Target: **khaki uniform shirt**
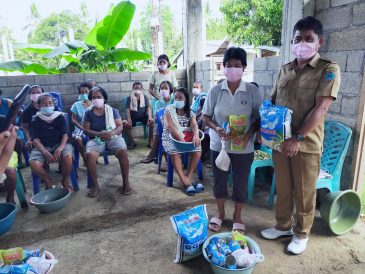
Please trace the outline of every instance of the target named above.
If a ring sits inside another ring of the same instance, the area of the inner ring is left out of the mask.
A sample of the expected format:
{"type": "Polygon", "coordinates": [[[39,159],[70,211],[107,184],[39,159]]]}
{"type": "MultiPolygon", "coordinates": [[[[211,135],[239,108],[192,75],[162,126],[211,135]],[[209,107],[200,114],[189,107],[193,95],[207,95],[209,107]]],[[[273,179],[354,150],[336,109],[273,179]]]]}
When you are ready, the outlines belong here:
{"type": "MultiPolygon", "coordinates": [[[[281,67],[273,92],[271,96],[274,104],[287,107],[293,111],[292,116],[292,133],[296,134],[306,117],[315,106],[316,97],[323,96],[330,96],[336,99],[340,84],[340,71],[339,67],[336,63],[322,57],[317,53],[309,63],[304,68],[299,71],[297,69],[297,61],[295,60],[281,67]]],[[[305,137],[304,141],[300,143],[299,151],[309,153],[319,154],[322,153],[322,146],[324,134],[324,119],[318,126],[305,137]]]]}

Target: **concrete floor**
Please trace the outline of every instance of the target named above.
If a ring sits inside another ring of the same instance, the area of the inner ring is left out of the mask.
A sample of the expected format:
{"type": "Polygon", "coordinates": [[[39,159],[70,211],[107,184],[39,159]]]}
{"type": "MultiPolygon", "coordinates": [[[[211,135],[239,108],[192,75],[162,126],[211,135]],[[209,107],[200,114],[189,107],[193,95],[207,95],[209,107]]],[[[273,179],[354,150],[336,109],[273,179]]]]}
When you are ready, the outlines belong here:
{"type": "MultiPolygon", "coordinates": [[[[175,255],[175,238],[169,218],[172,215],[183,211],[196,205],[205,203],[210,217],[216,213],[215,201],[212,194],[212,179],[209,175],[210,169],[204,167],[206,192],[190,198],[183,193],[176,180],[173,188],[166,187],[166,174],[157,175],[155,164],[139,164],[139,161],[148,151],[143,140],[138,140],[139,147],[129,152],[130,166],[130,180],[136,193],[129,196],[121,195],[121,177],[118,164],[113,156],[109,156],[110,166],[97,165],[102,190],[100,201],[86,197],[86,169],[82,167],[79,171],[80,191],[73,194],[71,200],[63,210],[53,214],[40,214],[33,206],[26,210],[20,210],[11,231],[0,237],[0,249],[20,246],[26,248],[38,248],[43,247],[53,253],[59,261],[52,273],[156,273],[173,274],[212,273],[208,264],[202,257],[183,264],[177,264],[173,262],[175,255]]],[[[289,238],[272,241],[263,240],[260,236],[260,230],[274,225],[274,211],[267,208],[267,204],[269,185],[258,185],[255,191],[254,203],[245,207],[243,216],[247,230],[246,234],[254,239],[260,246],[266,260],[256,266],[253,273],[365,273],[365,222],[359,221],[353,231],[344,236],[336,237],[331,234],[317,212],[307,250],[301,256],[293,256],[285,253],[289,238]]],[[[227,217],[221,231],[231,231],[233,202],[227,201],[227,217]]],[[[28,189],[27,196],[31,196],[32,189],[29,168],[21,170],[28,189]]],[[[61,182],[55,171],[57,167],[53,165],[51,169],[52,174],[61,182]]]]}

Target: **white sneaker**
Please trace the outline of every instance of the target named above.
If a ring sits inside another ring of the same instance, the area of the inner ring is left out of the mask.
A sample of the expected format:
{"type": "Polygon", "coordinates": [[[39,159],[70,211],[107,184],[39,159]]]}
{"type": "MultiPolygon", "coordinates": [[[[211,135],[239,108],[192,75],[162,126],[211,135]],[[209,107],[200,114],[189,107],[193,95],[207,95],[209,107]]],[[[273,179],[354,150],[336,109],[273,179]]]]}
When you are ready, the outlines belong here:
{"type": "Polygon", "coordinates": [[[297,255],[303,253],[306,248],[309,237],[305,238],[306,239],[301,239],[294,235],[291,240],[287,248],[287,252],[288,251],[292,253],[297,255]]]}
{"type": "Polygon", "coordinates": [[[264,238],[269,239],[271,240],[276,239],[279,237],[286,236],[292,236],[294,234],[292,229],[284,231],[277,230],[276,228],[271,228],[261,231],[261,234],[264,238]]]}

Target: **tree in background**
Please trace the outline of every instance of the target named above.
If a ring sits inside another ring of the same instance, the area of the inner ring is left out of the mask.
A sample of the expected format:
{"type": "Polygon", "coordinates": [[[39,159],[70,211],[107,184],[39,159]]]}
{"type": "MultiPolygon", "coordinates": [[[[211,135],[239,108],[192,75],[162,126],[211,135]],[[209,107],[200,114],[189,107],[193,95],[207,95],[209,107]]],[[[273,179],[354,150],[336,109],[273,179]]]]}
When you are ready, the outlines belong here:
{"type": "Polygon", "coordinates": [[[223,18],[216,18],[212,17],[212,13],[210,8],[209,1],[205,2],[205,3],[203,12],[206,23],[205,22],[206,28],[206,40],[221,40],[228,36],[226,29],[227,29],[226,24],[226,23],[223,18]]]}
{"type": "Polygon", "coordinates": [[[46,44],[56,46],[64,42],[64,39],[69,40],[69,30],[72,29],[74,33],[74,38],[77,40],[83,40],[88,32],[89,28],[86,23],[81,20],[82,15],[76,15],[69,11],[63,11],[59,13],[54,13],[40,22],[34,32],[33,37],[30,37],[28,41],[29,43],[42,44],[46,44]]]}
{"type": "MultiPolygon", "coordinates": [[[[171,60],[181,50],[183,46],[182,35],[182,31],[176,28],[176,26],[173,21],[173,15],[170,8],[166,5],[162,5],[161,7],[163,30],[163,35],[164,53],[168,55],[171,60]]],[[[140,23],[140,27],[138,31],[138,36],[140,40],[144,51],[151,52],[152,35],[150,25],[151,12],[152,10],[151,5],[148,5],[143,13],[141,17],[140,23]]]]}
{"type": "Polygon", "coordinates": [[[283,0],[221,0],[221,7],[220,9],[224,15],[227,26],[227,31],[233,41],[239,44],[243,43],[256,45],[272,45],[276,46],[280,45],[281,39],[282,11],[283,0]]]}
{"type": "Polygon", "coordinates": [[[32,3],[30,7],[30,14],[27,18],[29,22],[29,24],[22,29],[28,31],[28,39],[34,37],[34,33],[41,19],[41,17],[37,7],[35,3],[32,3]]]}

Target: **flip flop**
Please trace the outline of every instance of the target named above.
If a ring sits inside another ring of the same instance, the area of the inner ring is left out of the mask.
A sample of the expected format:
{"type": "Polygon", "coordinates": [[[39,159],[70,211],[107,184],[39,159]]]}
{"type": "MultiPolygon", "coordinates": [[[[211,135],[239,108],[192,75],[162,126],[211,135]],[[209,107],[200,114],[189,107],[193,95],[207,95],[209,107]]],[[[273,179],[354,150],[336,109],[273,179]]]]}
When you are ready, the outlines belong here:
{"type": "Polygon", "coordinates": [[[219,232],[219,231],[221,227],[222,222],[223,222],[220,218],[216,217],[212,217],[209,222],[209,229],[214,232],[219,232]]]}
{"type": "Polygon", "coordinates": [[[160,170],[160,172],[167,172],[167,168],[165,167],[161,167],[160,170]]]}
{"type": "Polygon", "coordinates": [[[241,233],[244,233],[245,231],[245,225],[241,223],[233,223],[233,226],[232,231],[237,231],[241,233]]]}
{"type": "Polygon", "coordinates": [[[189,185],[191,186],[186,186],[185,189],[185,193],[189,196],[195,196],[196,192],[196,191],[193,185],[189,185]]]}
{"type": "Polygon", "coordinates": [[[99,191],[94,191],[90,190],[87,194],[88,197],[93,198],[97,197],[99,193],[99,191]]]}
{"type": "Polygon", "coordinates": [[[194,186],[194,187],[197,193],[205,192],[204,191],[205,189],[203,184],[199,182],[195,182],[191,184],[194,186]]]}
{"type": "Polygon", "coordinates": [[[148,164],[154,161],[156,159],[154,158],[150,159],[147,157],[146,157],[139,162],[141,163],[148,164]]]}

